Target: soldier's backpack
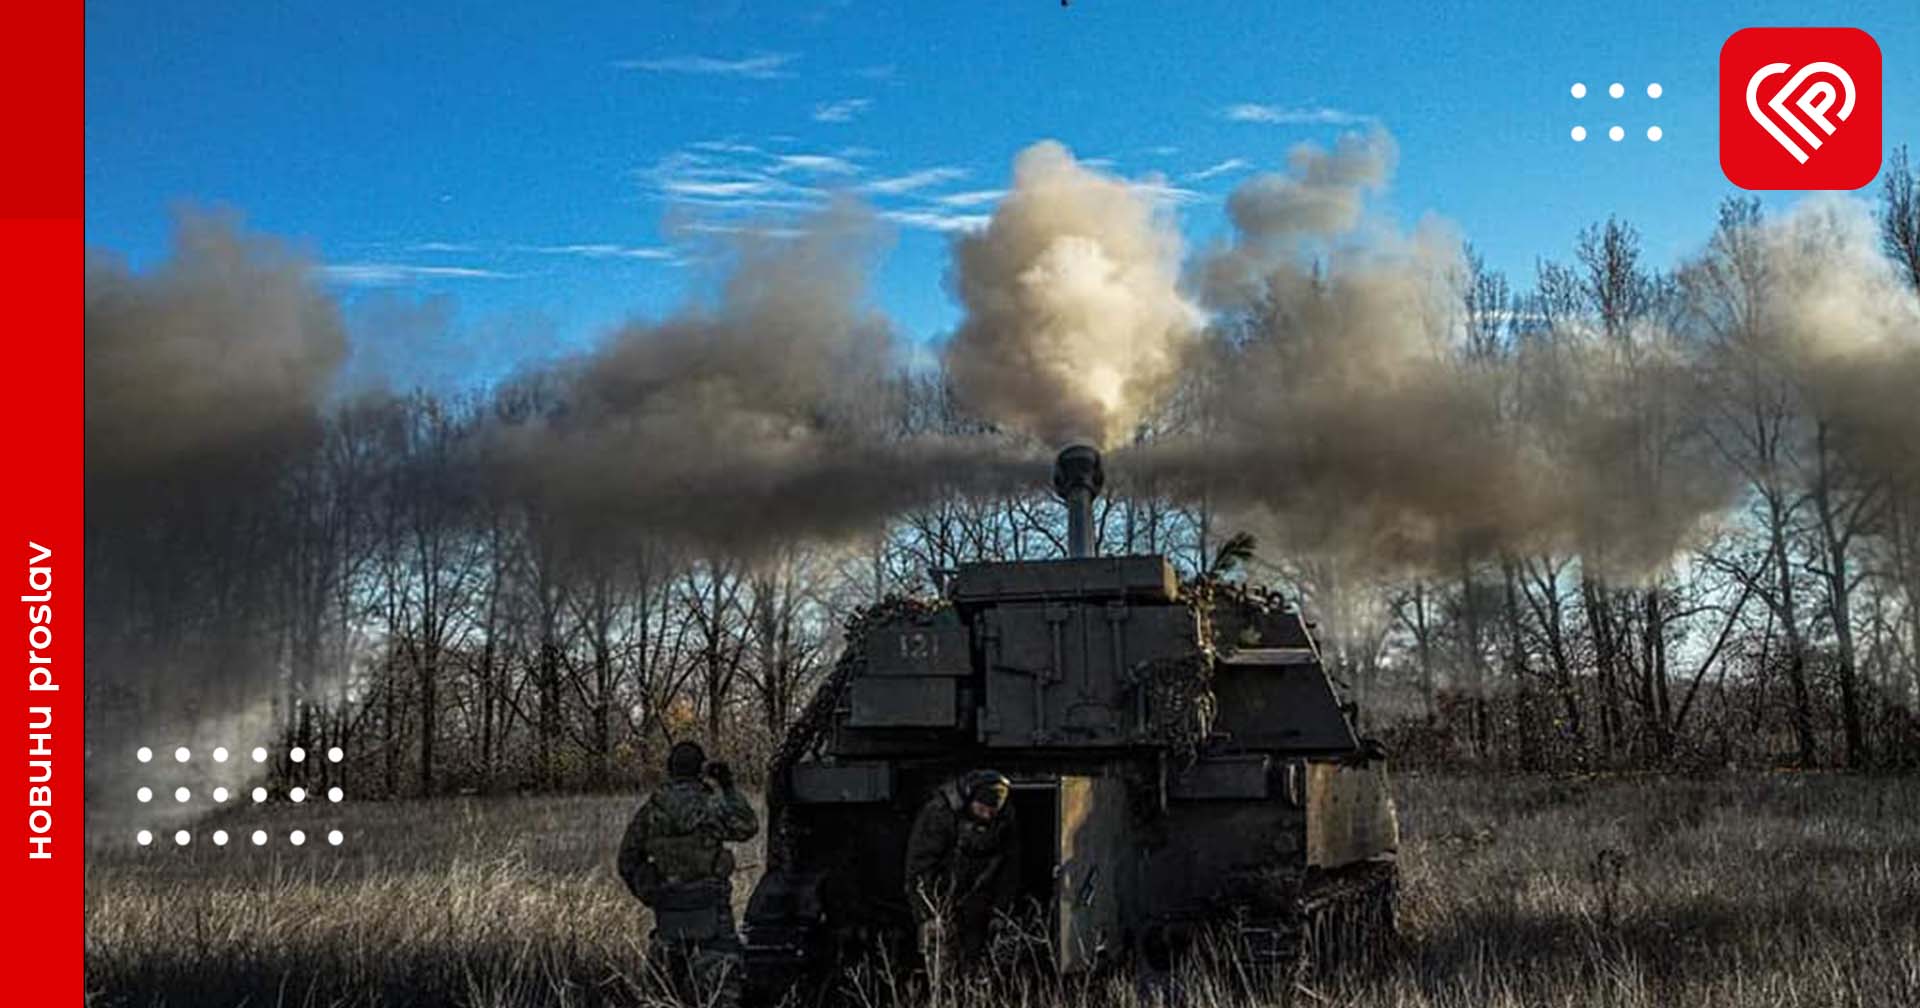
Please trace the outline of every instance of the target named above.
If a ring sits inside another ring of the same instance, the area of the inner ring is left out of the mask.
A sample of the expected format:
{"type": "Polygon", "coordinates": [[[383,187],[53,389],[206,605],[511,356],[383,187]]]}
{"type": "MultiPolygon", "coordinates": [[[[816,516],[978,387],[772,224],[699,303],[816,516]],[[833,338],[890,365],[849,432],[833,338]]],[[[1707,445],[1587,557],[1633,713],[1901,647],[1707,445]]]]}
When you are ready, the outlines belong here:
{"type": "Polygon", "coordinates": [[[658,891],[655,898],[647,901],[651,907],[671,897],[668,891],[692,883],[730,880],[734,866],[733,859],[710,820],[711,808],[707,793],[697,788],[668,788],[654,795],[640,813],[648,819],[647,839],[643,849],[652,884],[646,888],[658,891]]]}

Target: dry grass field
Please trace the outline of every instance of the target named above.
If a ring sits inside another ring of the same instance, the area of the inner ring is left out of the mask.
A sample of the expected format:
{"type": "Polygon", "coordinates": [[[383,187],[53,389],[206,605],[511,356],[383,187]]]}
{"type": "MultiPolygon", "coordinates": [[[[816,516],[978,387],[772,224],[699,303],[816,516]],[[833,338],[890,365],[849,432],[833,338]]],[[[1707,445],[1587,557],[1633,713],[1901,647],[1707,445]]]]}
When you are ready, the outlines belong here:
{"type": "MultiPolygon", "coordinates": [[[[1776,774],[1697,780],[1645,777],[1587,779],[1404,777],[1397,782],[1403,834],[1402,947],[1378,970],[1315,980],[1266,1000],[1317,1006],[1626,1006],[1920,1006],[1920,779],[1776,774]]],[[[306,806],[237,811],[228,829],[267,825],[279,834],[268,846],[157,843],[146,850],[121,837],[99,837],[86,874],[88,1003],[103,1006],[648,1005],[642,965],[647,921],[611,872],[612,854],[633,802],[628,798],[568,797],[344,805],[345,845],[289,847],[288,828],[329,828],[326,811],[306,806]]],[[[1100,988],[993,995],[1000,1003],[1094,1005],[1137,1000],[1118,979],[1100,988]]],[[[1192,977],[1177,1000],[1198,1005],[1237,999],[1224,982],[1192,977]]],[[[759,853],[742,851],[742,899],[759,853]]],[[[196,824],[200,838],[220,823],[196,824]]]]}

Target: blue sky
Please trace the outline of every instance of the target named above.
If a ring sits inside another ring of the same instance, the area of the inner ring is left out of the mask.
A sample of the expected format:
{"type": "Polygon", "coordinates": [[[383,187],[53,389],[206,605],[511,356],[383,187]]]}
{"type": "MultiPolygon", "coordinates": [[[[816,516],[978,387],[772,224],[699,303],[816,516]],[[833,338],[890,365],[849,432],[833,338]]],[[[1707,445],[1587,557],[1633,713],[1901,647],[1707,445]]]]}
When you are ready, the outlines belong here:
{"type": "Polygon", "coordinates": [[[1744,3],[1717,13],[1682,3],[1526,4],[1472,11],[1445,2],[1370,6],[1096,0],[866,4],[817,0],[781,3],[398,4],[344,0],[324,4],[93,2],[87,6],[87,240],[145,265],[164,253],[174,208],[218,205],[312,250],[346,298],[449,298],[457,331],[510,357],[523,333],[582,345],[625,317],[667,313],[704,279],[687,258],[709,232],[844,188],[862,194],[891,219],[896,234],[876,277],[876,300],[913,338],[936,339],[957,319],[943,281],[951,231],[989,212],[1018,149],[1050,137],[1128,177],[1160,180],[1192,245],[1223,234],[1223,197],[1250,172],[1281,167],[1289,147],[1378,121],[1399,141],[1400,170],[1381,208],[1403,221],[1438,214],[1524,287],[1538,255],[1565,256],[1579,227],[1615,212],[1641,228],[1655,262],[1665,266],[1703,241],[1719,200],[1734,191],[1717,166],[1716,54],[1727,35],[1746,25],[1845,24],[1872,32],[1884,53],[1886,143],[1920,146],[1920,18],[1911,2],[1744,3]],[[1584,144],[1568,138],[1575,123],[1594,133],[1584,144]],[[1616,123],[1628,132],[1620,144],[1602,138],[1616,123]]]}

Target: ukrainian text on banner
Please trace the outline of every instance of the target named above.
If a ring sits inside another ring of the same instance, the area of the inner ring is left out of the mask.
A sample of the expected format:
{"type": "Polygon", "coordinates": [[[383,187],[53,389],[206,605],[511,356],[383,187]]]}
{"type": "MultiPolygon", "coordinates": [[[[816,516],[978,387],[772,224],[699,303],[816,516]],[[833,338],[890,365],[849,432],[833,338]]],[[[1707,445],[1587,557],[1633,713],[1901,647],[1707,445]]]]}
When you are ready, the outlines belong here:
{"type": "Polygon", "coordinates": [[[0,375],[0,542],[8,566],[5,631],[15,656],[2,717],[15,733],[16,808],[1,881],[17,920],[8,929],[8,1003],[72,1004],[84,996],[83,934],[84,774],[82,633],[84,248],[83,225],[83,9],[81,3],[26,5],[10,12],[9,29],[0,50],[0,108],[10,154],[0,161],[0,303],[6,304],[5,360],[0,375]]]}

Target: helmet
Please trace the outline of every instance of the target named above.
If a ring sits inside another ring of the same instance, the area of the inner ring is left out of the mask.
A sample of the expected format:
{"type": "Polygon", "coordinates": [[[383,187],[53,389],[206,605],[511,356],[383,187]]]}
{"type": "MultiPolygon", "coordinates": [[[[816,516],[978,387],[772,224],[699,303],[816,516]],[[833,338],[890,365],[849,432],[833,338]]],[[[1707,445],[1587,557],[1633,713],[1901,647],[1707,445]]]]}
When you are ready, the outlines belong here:
{"type": "Polygon", "coordinates": [[[978,801],[997,811],[1004,806],[1011,792],[1011,781],[1004,775],[992,769],[980,769],[968,773],[962,781],[962,788],[969,801],[978,801]]]}
{"type": "Polygon", "coordinates": [[[675,743],[668,754],[666,765],[669,777],[675,779],[695,779],[699,777],[706,762],[706,758],[703,748],[696,742],[688,740],[675,743]]]}

